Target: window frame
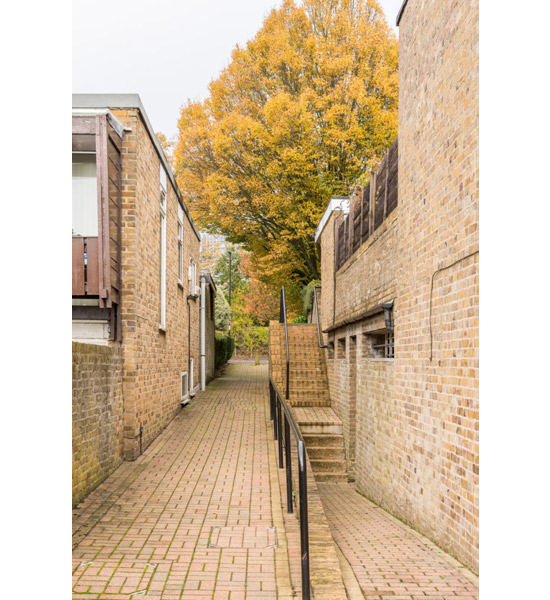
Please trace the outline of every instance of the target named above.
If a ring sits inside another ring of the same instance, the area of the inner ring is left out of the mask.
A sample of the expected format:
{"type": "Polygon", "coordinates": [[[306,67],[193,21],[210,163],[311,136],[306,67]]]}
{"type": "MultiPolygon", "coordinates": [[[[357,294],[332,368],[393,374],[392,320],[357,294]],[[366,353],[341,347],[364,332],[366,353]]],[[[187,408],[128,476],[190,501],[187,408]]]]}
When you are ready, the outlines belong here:
{"type": "Polygon", "coordinates": [[[188,371],[182,371],[180,374],[180,402],[185,404],[189,397],[189,380],[188,371]],[[186,389],[184,391],[183,387],[184,376],[185,378],[186,389]]]}
{"type": "Polygon", "coordinates": [[[167,211],[167,195],[165,190],[162,185],[162,176],[161,179],[159,204],[160,210],[160,245],[159,268],[160,307],[159,314],[159,330],[166,331],[166,245],[166,233],[167,211]]]}

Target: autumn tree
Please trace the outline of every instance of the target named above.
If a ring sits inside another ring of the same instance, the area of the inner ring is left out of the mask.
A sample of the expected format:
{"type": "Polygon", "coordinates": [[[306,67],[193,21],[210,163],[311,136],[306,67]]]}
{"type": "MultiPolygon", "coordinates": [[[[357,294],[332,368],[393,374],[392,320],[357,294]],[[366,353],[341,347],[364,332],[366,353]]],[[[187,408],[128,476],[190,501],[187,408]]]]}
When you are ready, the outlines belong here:
{"type": "Polygon", "coordinates": [[[243,47],[235,47],[229,66],[210,84],[209,95],[203,102],[189,102],[182,108],[174,160],[178,182],[198,223],[206,230],[224,234],[228,240],[254,253],[260,279],[267,284],[294,286],[293,296],[299,305],[299,289],[313,279],[319,279],[319,256],[313,235],[331,195],[347,194],[350,187],[387,149],[397,133],[398,43],[375,0],[304,0],[299,7],[293,0],[285,0],[280,8],[271,11],[257,35],[243,47]]]}
{"type": "Polygon", "coordinates": [[[173,154],[176,143],[175,139],[168,139],[165,134],[161,132],[157,132],[155,135],[169,163],[173,170],[175,166],[173,154]]]}

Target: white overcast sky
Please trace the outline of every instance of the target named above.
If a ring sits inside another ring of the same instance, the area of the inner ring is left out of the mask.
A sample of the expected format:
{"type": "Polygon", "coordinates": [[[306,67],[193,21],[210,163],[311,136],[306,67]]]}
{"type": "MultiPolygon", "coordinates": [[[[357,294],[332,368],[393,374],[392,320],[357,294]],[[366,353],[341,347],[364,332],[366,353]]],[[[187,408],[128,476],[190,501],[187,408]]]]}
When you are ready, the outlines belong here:
{"type": "MultiPolygon", "coordinates": [[[[176,135],[180,108],[188,98],[204,99],[208,92],[208,85],[229,62],[231,51],[236,44],[244,44],[256,34],[269,10],[281,4],[280,0],[73,0],[73,93],[138,93],[154,129],[171,137],[176,135]]],[[[389,23],[397,33],[395,20],[403,0],[379,0],[389,23]]]]}

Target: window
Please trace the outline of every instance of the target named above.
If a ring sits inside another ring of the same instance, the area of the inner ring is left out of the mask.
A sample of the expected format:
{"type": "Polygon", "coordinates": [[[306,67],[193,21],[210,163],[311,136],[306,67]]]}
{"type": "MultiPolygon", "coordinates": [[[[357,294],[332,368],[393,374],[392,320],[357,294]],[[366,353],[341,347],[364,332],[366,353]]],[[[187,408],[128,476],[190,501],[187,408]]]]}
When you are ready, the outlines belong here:
{"type": "Polygon", "coordinates": [[[330,340],[328,343],[328,358],[330,359],[334,359],[335,350],[334,341],[335,340],[330,340]]]}
{"type": "MultiPolygon", "coordinates": [[[[166,327],[166,189],[162,187],[162,178],[161,176],[160,197],[160,228],[159,283],[160,302],[159,321],[159,328],[165,331],[166,327]]],[[[161,173],[163,173],[162,166],[161,168],[161,173]]]]}
{"type": "Polygon", "coordinates": [[[184,218],[183,209],[178,202],[178,283],[183,285],[183,234],[184,218]]]}
{"type": "Polygon", "coordinates": [[[394,333],[389,331],[376,331],[378,332],[366,333],[363,334],[364,343],[363,348],[363,358],[381,358],[394,359],[394,333]]]}
{"type": "Polygon", "coordinates": [[[197,293],[196,274],[197,276],[196,262],[192,259],[190,259],[189,272],[189,286],[190,288],[189,293],[193,295],[197,293]]]}
{"type": "Polygon", "coordinates": [[[72,153],[72,235],[98,237],[98,199],[97,182],[96,157],[95,153],[72,153]]]}
{"type": "Polygon", "coordinates": [[[188,374],[186,371],[181,373],[181,402],[184,403],[188,400],[189,393],[188,384],[188,374]]]}

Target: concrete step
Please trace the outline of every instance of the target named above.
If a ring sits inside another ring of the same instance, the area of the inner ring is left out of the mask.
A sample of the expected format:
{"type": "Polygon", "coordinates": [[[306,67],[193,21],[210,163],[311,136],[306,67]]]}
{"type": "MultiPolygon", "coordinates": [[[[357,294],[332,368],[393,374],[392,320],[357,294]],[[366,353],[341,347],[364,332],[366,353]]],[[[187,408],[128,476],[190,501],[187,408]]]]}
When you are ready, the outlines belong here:
{"type": "Polygon", "coordinates": [[[310,456],[310,462],[314,473],[339,473],[337,472],[345,473],[345,467],[346,467],[344,459],[329,459],[325,458],[319,459],[312,459],[310,456]]]}
{"type": "Polygon", "coordinates": [[[322,400],[317,398],[311,399],[299,398],[301,399],[289,399],[291,406],[296,407],[331,407],[330,399],[322,400]]]}
{"type": "Polygon", "coordinates": [[[319,448],[317,447],[332,448],[340,448],[344,451],[344,443],[343,436],[338,434],[303,434],[303,436],[308,452],[310,447],[319,448]]]}
{"type": "Polygon", "coordinates": [[[306,441],[306,449],[311,461],[320,460],[336,460],[345,464],[345,450],[343,444],[340,446],[316,446],[308,445],[306,441]]]}
{"type": "Polygon", "coordinates": [[[314,434],[318,435],[323,434],[330,434],[343,435],[343,428],[342,424],[330,424],[308,423],[300,423],[299,424],[302,434],[314,434]]]}
{"type": "Polygon", "coordinates": [[[324,482],[331,483],[346,482],[348,481],[348,477],[346,473],[341,473],[337,472],[335,473],[323,472],[321,473],[315,473],[315,478],[316,482],[324,482]]]}

